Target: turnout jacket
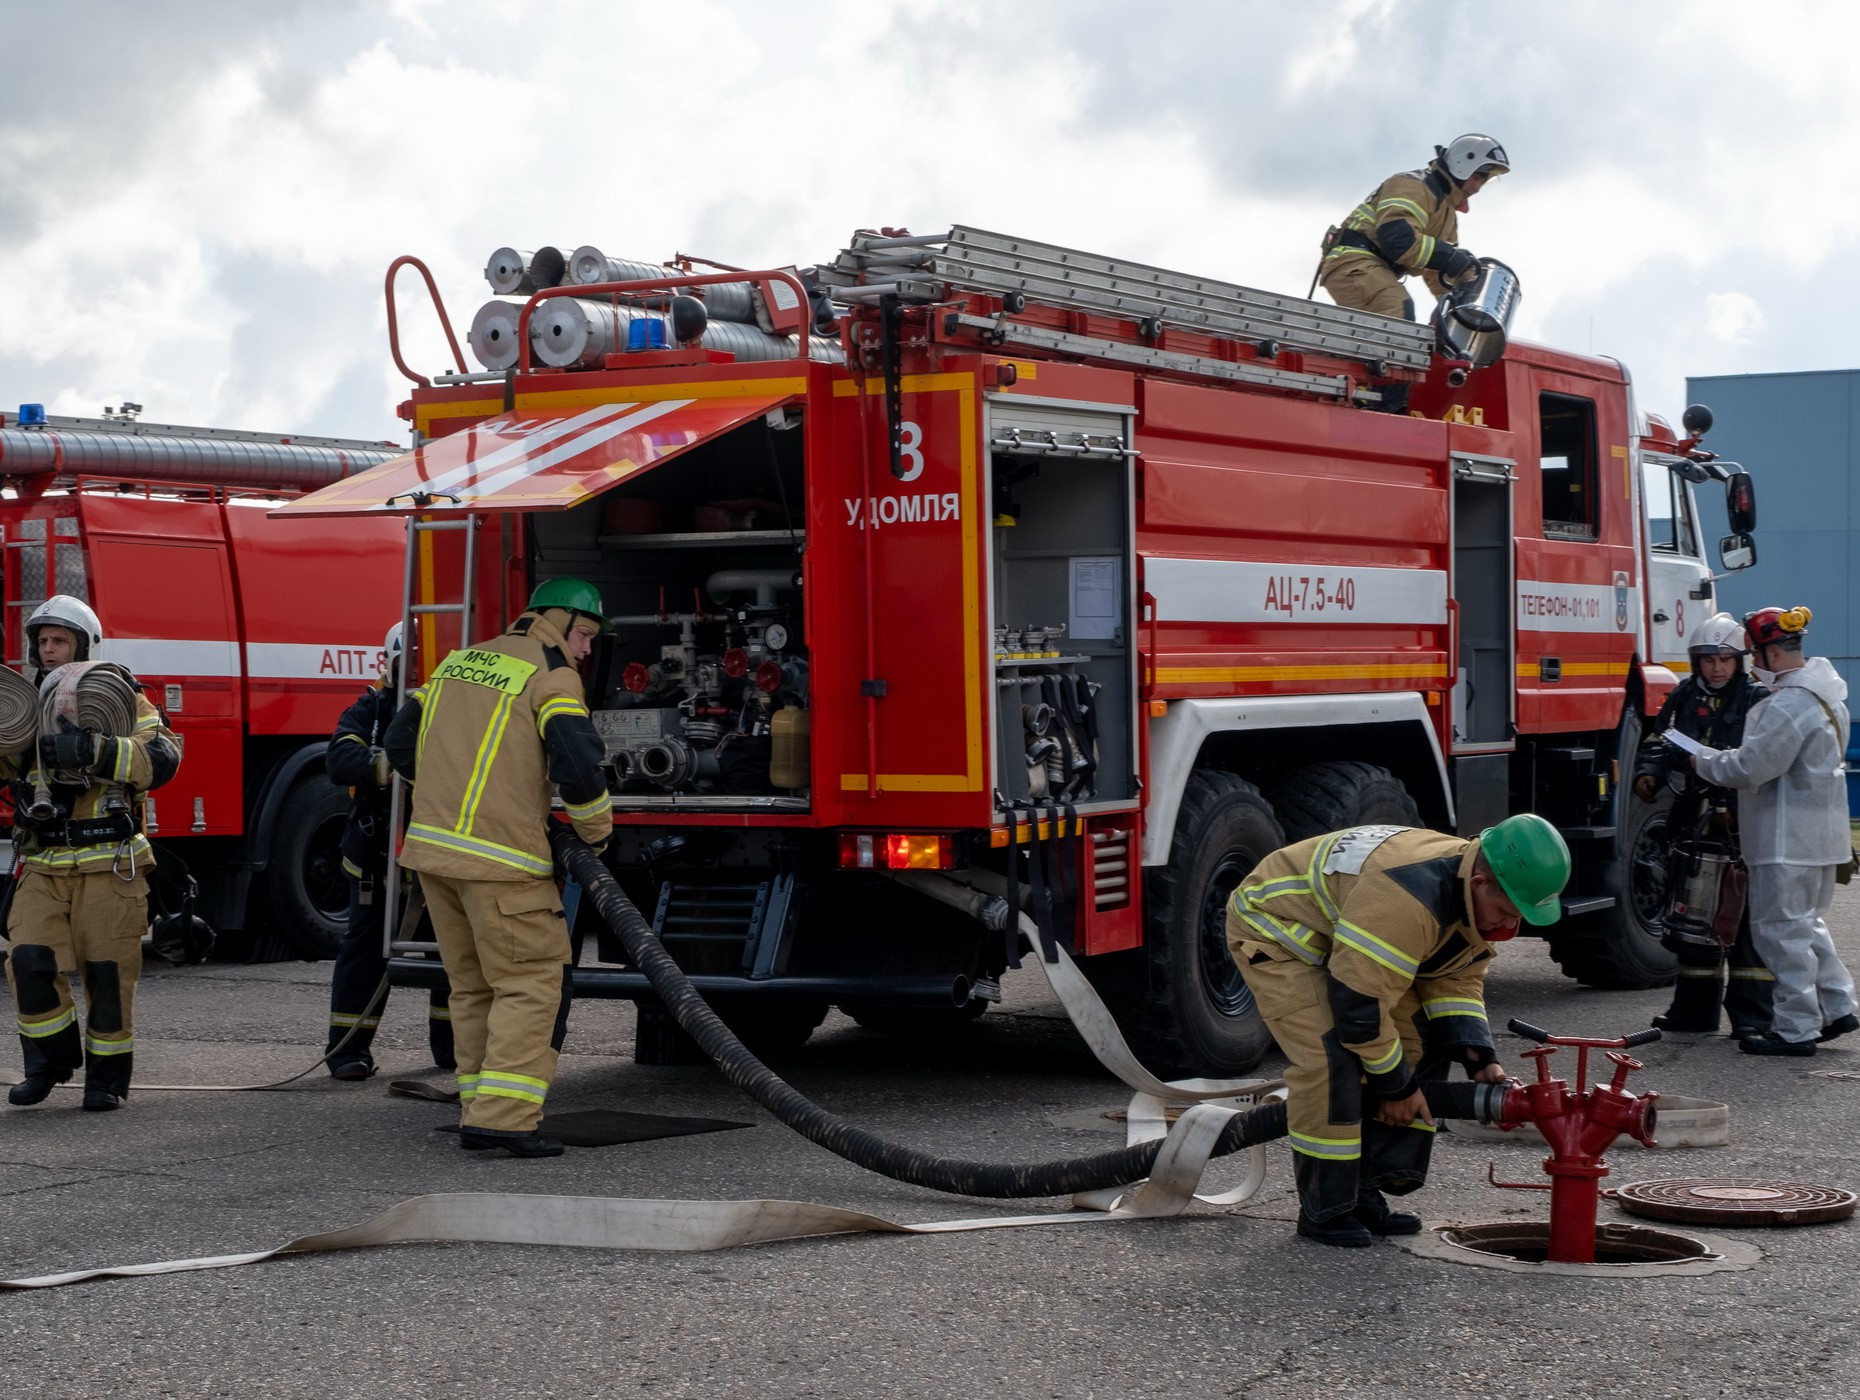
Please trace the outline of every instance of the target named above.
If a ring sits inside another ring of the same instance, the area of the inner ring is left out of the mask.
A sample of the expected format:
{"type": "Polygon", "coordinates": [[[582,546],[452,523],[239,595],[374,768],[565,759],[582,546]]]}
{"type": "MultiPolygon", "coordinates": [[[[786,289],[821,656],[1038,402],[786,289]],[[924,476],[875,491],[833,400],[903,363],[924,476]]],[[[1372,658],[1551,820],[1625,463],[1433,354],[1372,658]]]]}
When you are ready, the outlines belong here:
{"type": "Polygon", "coordinates": [[[386,735],[396,711],[395,685],[390,677],[376,682],[342,713],[325,757],[326,770],[333,784],[350,790],[351,803],[340,846],[346,872],[357,878],[386,875],[388,843],[389,791],[378,783],[374,752],[384,747],[386,735]]]}
{"type": "Polygon", "coordinates": [[[1686,795],[1698,800],[1730,798],[1729,790],[1708,781],[1693,770],[1688,753],[1657,738],[1672,729],[1714,748],[1735,748],[1743,742],[1746,719],[1752,707],[1770,692],[1750,675],[1741,672],[1716,692],[1707,688],[1696,674],[1688,675],[1668,696],[1652,726],[1653,741],[1644,745],[1637,756],[1634,777],[1652,776],[1664,782],[1670,774],[1679,773],[1685,780],[1686,795]]]}
{"type": "Polygon", "coordinates": [[[10,779],[15,809],[15,834],[27,868],[58,874],[108,872],[122,865],[143,872],[153,867],[153,852],[144,834],[140,795],[164,785],[175,776],[181,760],[182,740],[167,727],[164,716],[137,686],[137,708],[133,734],[121,737],[105,736],[98,740],[99,756],[84,785],[50,782],[53,801],[67,814],[53,822],[34,824],[24,816],[41,773],[36,746],[23,754],[0,757],[0,778],[10,779]],[[125,788],[130,810],[118,831],[109,831],[104,809],[113,785],[125,788]]]}
{"type": "Polygon", "coordinates": [[[1838,866],[1850,859],[1851,847],[1844,764],[1850,724],[1846,706],[1847,686],[1825,657],[1815,657],[1800,668],[1775,674],[1770,693],[1749,710],[1742,742],[1737,748],[1698,755],[1694,767],[1705,780],[1738,790],[1742,858],[1750,865],[1838,866]]]}
{"type": "Polygon", "coordinates": [[[1485,1010],[1484,979],[1495,950],[1473,925],[1469,884],[1480,843],[1424,829],[1365,825],[1300,842],[1270,854],[1235,891],[1228,905],[1227,938],[1237,961],[1295,959],[1311,968],[1331,1009],[1339,1043],[1360,1060],[1371,1092],[1390,1099],[1408,1096],[1414,1085],[1394,1018],[1397,1006],[1412,991],[1429,1041],[1457,1051],[1471,1071],[1496,1059],[1485,1010]]]}
{"type": "Polygon", "coordinates": [[[1375,257],[1398,276],[1420,275],[1436,299],[1446,291],[1440,272],[1458,246],[1457,210],[1463,199],[1460,187],[1436,161],[1423,169],[1399,173],[1386,179],[1346,217],[1325,260],[1328,265],[1350,257],[1375,257]]]}
{"type": "Polygon", "coordinates": [[[416,785],[401,863],[411,869],[454,879],[508,881],[548,878],[554,869],[546,833],[554,784],[581,839],[597,846],[612,838],[611,802],[601,766],[605,751],[591,723],[580,675],[568,659],[564,637],[541,613],[525,612],[498,638],[451,653],[408,698],[389,727],[385,747],[394,769],[416,785]]]}

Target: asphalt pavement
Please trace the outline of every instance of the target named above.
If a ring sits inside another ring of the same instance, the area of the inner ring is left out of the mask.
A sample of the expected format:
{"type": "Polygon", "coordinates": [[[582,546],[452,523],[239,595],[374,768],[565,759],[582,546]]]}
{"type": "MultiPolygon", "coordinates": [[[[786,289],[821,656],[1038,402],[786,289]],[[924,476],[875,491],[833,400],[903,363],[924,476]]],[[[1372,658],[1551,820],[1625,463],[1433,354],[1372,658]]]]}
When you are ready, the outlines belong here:
{"type": "MultiPolygon", "coordinates": [[[[1274,1144],[1267,1186],[1247,1206],[1155,1221],[924,1237],[854,1236],[691,1255],[483,1245],[415,1245],[280,1259],[247,1267],[0,1295],[0,1383],[35,1400],[82,1396],[803,1396],[1252,1397],[1256,1400],[1374,1397],[1848,1397],[1860,1392],[1854,1223],[1738,1232],[1763,1252],[1753,1269],[1683,1279],[1530,1277],[1418,1258],[1392,1245],[1342,1252],[1295,1239],[1288,1153],[1274,1144]]],[[[844,1205],[908,1222],[1065,1207],[1060,1200],[1013,1206],[941,1196],[870,1175],[789,1133],[704,1067],[640,1067],[631,1063],[632,1011],[622,1003],[577,1005],[551,1109],[607,1107],[749,1120],[750,1129],[592,1149],[533,1163],[458,1150],[448,1106],[388,1096],[386,1078],[427,1075],[422,994],[396,993],[376,1049],[383,1077],[356,1086],[318,1075],[280,1093],[137,1093],[119,1114],[82,1114],[67,1090],[35,1110],[0,1109],[0,1278],[249,1250],[360,1220],[419,1193],[488,1191],[659,1198],[782,1198],[844,1205]]],[[[837,1016],[777,1067],[814,1100],[879,1133],[946,1153],[1001,1160],[1077,1155],[1116,1144],[1124,1091],[1100,1071],[1032,970],[1009,977],[1007,1003],[954,1041],[900,1043],[837,1016]]],[[[1743,1057],[1727,1038],[1678,1037],[1644,1048],[1638,1086],[1729,1103],[1732,1143],[1721,1148],[1612,1152],[1615,1183],[1664,1176],[1756,1177],[1860,1187],[1860,1042],[1796,1061],[1743,1057]]],[[[288,1074],[314,1058],[323,1033],[328,964],[151,968],[138,1002],[138,1078],[149,1083],[245,1082],[288,1074]]],[[[1507,946],[1489,981],[1494,1024],[1516,1015],[1562,1033],[1608,1035],[1645,1027],[1666,992],[1594,992],[1563,979],[1539,942],[1507,946]]],[[[1541,1146],[1443,1134],[1428,1188],[1410,1199],[1432,1223],[1540,1218],[1546,1198],[1487,1185],[1488,1162],[1512,1179],[1536,1176],[1541,1146]]],[[[1834,927],[1850,966],[1860,966],[1860,892],[1840,891],[1834,927]]],[[[1500,1036],[1509,1066],[1524,1043],[1500,1036]]]]}

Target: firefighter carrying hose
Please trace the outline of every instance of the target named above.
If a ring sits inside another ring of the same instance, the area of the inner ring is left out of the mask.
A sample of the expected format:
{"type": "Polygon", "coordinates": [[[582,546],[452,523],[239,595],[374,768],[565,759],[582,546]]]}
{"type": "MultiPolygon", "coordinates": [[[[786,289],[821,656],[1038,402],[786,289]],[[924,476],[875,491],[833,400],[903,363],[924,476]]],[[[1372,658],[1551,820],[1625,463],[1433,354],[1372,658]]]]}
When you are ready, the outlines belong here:
{"type": "Polygon", "coordinates": [[[1290,1138],[1300,1205],[1297,1234],[1323,1244],[1367,1247],[1375,1236],[1419,1233],[1420,1217],[1391,1210],[1382,1193],[1411,1193],[1426,1180],[1435,1127],[1419,1085],[1445,1076],[1454,1062],[1481,1083],[1502,1081],[1484,1006],[1484,979],[1497,942],[1514,936],[1520,920],[1544,926],[1558,919],[1571,860],[1560,834],[1540,816],[1521,813],[1469,840],[1411,827],[1362,826],[1300,842],[1268,855],[1236,890],[1227,907],[1227,941],[1264,1018],[1288,1060],[1290,1138]]]}
{"type": "MultiPolygon", "coordinates": [[[[349,893],[347,926],[334,961],[326,1054],[336,1054],[327,1067],[337,1080],[366,1081],[375,1071],[371,1048],[384,1006],[370,1007],[370,1002],[386,970],[383,938],[390,829],[388,770],[383,744],[396,707],[396,691],[402,655],[402,625],[396,623],[384,641],[386,664],[382,675],[340,717],[326,755],[326,768],[331,781],[350,790],[351,803],[341,842],[342,861],[349,893]]],[[[428,1040],[434,1063],[442,1069],[455,1069],[448,987],[442,983],[429,993],[428,1040]]]]}
{"type": "Polygon", "coordinates": [[[386,750],[396,771],[417,785],[401,863],[418,873],[450,983],[461,1112],[461,1146],[468,1150],[502,1149],[517,1157],[558,1156],[564,1148],[537,1131],[564,1035],[569,1004],[570,945],[546,833],[553,783],[579,836],[600,849],[612,836],[611,802],[601,767],[604,751],[589,715],[578,669],[606,624],[599,590],[585,581],[554,578],[536,586],[525,612],[496,639],[454,652],[410,695],[387,731],[386,750]]]}
{"type": "MultiPolygon", "coordinates": [[[[13,949],[8,963],[23,1049],[25,1076],[7,1095],[16,1107],[38,1104],[84,1065],[83,1110],[114,1111],[128,1094],[133,1070],[133,1002],[141,968],[141,941],[148,927],[148,873],[154,857],[141,828],[141,794],[167,783],[178,770],[182,744],[138,687],[133,735],[119,738],[76,729],[40,736],[36,752],[0,757],[0,777],[14,779],[15,841],[26,855],[6,925],[13,949]],[[47,779],[57,815],[35,823],[23,815],[32,801],[33,781],[47,779]],[[82,979],[87,1007],[81,1036],[68,979],[82,979]],[[108,810],[119,789],[127,789],[127,811],[108,810]]],[[[95,612],[77,598],[61,595],[45,601],[24,625],[33,662],[27,676],[37,684],[60,665],[91,659],[104,638],[95,612]]]]}
{"type": "MultiPolygon", "coordinates": [[[[1736,748],[1742,741],[1749,708],[1769,692],[1745,672],[1746,639],[1743,626],[1723,612],[1700,622],[1687,647],[1693,670],[1667,698],[1654,725],[1654,740],[1643,747],[1637,761],[1633,792],[1643,803],[1655,801],[1661,784],[1670,784],[1677,795],[1668,816],[1670,890],[1710,844],[1737,854],[1737,797],[1731,790],[1707,782],[1694,773],[1685,752],[1657,738],[1671,729],[1715,748],[1736,748]]],[[[1682,924],[1670,916],[1663,940],[1679,961],[1672,1005],[1651,1023],[1663,1031],[1711,1034],[1718,1030],[1722,1003],[1736,1038],[1764,1035],[1770,1028],[1772,976],[1754,950],[1747,906],[1736,924],[1735,941],[1727,947],[1712,930],[1711,910],[1682,924]]]]}

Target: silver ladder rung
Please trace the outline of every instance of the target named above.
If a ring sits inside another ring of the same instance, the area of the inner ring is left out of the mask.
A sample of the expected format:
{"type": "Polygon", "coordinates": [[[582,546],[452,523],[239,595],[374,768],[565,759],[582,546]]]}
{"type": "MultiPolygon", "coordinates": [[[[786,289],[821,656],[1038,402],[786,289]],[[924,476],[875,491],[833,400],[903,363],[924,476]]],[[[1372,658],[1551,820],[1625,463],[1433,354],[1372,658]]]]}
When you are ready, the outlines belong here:
{"type": "Polygon", "coordinates": [[[419,533],[464,530],[472,528],[473,518],[436,520],[428,520],[415,517],[411,523],[412,529],[419,533]]]}
{"type": "Polygon", "coordinates": [[[468,604],[417,604],[412,606],[411,611],[416,616],[423,616],[445,614],[457,614],[469,611],[468,604]]]}

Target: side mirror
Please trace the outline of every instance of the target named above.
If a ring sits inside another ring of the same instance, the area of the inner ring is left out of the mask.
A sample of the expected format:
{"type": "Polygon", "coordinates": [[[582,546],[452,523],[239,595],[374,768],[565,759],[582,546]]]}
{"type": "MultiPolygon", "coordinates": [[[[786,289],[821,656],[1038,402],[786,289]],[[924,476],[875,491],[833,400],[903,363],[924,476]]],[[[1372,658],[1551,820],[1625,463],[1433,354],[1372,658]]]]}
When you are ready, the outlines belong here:
{"type": "Polygon", "coordinates": [[[1720,569],[1721,573],[1733,573],[1751,568],[1757,563],[1757,551],[1755,541],[1749,534],[1740,532],[1722,538],[1719,543],[1720,569]]]}
{"type": "Polygon", "coordinates": [[[1755,530],[1757,521],[1756,496],[1754,481],[1748,472],[1739,471],[1733,474],[1726,483],[1726,498],[1729,527],[1736,536],[1748,536],[1755,530]]]}

